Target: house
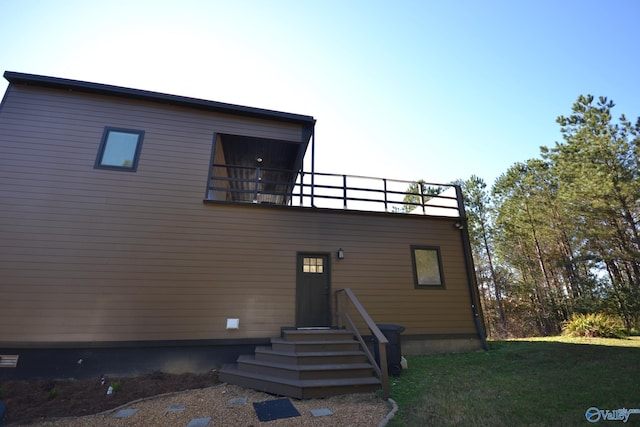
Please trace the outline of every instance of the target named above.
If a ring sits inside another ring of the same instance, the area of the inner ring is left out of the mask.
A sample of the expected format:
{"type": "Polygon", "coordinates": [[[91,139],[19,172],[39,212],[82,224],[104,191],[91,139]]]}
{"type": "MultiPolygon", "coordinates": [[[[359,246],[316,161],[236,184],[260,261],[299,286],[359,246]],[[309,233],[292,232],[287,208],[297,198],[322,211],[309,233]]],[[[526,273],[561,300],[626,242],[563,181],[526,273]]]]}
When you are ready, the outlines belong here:
{"type": "Polygon", "coordinates": [[[314,117],[93,83],[5,71],[9,85],[0,106],[0,357],[14,367],[0,368],[0,378],[86,376],[107,372],[201,371],[219,367],[268,343],[287,329],[336,327],[339,290],[349,288],[375,323],[403,325],[402,350],[404,354],[463,351],[483,348],[484,337],[460,191],[452,186],[436,209],[448,209],[448,214],[430,214],[438,197],[430,198],[421,216],[401,209],[408,182],[319,173],[314,169],[314,117]]]}

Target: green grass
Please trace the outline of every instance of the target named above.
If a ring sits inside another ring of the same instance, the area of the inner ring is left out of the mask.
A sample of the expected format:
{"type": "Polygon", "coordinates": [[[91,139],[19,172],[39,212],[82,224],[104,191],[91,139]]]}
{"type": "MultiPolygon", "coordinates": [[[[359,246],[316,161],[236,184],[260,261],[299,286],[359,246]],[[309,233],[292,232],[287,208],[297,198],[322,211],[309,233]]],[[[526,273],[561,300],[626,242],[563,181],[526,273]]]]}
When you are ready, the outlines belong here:
{"type": "MultiPolygon", "coordinates": [[[[590,406],[601,409],[640,408],[640,337],[624,339],[554,337],[490,342],[491,351],[456,354],[407,357],[409,365],[400,378],[391,378],[391,396],[398,404],[400,410],[388,426],[574,426],[595,425],[586,421],[585,412],[590,406]]],[[[596,426],[621,425],[640,425],[640,414],[632,414],[626,424],[619,421],[599,421],[596,426]]]]}
{"type": "Polygon", "coordinates": [[[114,393],[116,393],[120,391],[122,387],[121,381],[117,380],[119,381],[114,382],[112,386],[112,389],[114,393]]]}

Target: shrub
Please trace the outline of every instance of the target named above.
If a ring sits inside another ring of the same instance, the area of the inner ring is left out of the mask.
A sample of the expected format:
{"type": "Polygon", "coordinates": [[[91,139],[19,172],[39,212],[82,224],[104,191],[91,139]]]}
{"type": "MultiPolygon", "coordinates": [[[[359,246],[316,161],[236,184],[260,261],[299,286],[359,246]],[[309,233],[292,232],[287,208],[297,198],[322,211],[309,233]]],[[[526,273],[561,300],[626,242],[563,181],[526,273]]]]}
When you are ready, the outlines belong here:
{"type": "Polygon", "coordinates": [[[47,400],[49,400],[49,401],[54,399],[57,397],[58,393],[56,390],[57,389],[52,389],[48,392],[47,396],[47,400]]]}
{"type": "Polygon", "coordinates": [[[563,326],[563,335],[578,337],[592,337],[615,338],[626,338],[627,332],[621,322],[617,319],[608,315],[600,313],[590,313],[588,314],[574,314],[569,321],[565,322],[563,326]]]}
{"type": "Polygon", "coordinates": [[[121,390],[122,386],[121,382],[118,380],[119,381],[115,381],[112,386],[113,390],[114,393],[119,392],[121,390]]]}

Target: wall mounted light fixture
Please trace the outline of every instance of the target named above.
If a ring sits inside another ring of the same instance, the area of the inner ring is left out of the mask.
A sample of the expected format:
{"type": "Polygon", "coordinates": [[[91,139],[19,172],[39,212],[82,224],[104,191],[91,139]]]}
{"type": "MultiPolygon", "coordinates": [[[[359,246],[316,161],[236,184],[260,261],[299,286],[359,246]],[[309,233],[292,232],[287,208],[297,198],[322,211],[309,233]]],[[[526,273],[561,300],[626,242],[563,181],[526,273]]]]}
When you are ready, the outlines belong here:
{"type": "Polygon", "coordinates": [[[337,258],[340,259],[344,259],[344,251],[341,247],[337,252],[337,258]]]}

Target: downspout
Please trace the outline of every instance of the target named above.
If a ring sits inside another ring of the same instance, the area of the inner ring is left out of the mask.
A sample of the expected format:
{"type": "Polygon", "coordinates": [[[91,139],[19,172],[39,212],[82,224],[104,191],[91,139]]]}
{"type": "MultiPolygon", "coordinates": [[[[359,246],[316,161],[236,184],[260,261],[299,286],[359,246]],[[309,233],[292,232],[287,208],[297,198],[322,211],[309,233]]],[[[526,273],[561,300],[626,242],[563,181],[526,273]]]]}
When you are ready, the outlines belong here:
{"type": "Polygon", "coordinates": [[[461,187],[457,185],[455,186],[460,217],[455,227],[460,230],[466,269],[467,280],[471,301],[471,308],[475,326],[482,343],[483,349],[488,351],[489,347],[487,342],[484,323],[479,311],[480,305],[474,266],[472,257],[470,240],[468,232],[468,224],[461,187]]]}

